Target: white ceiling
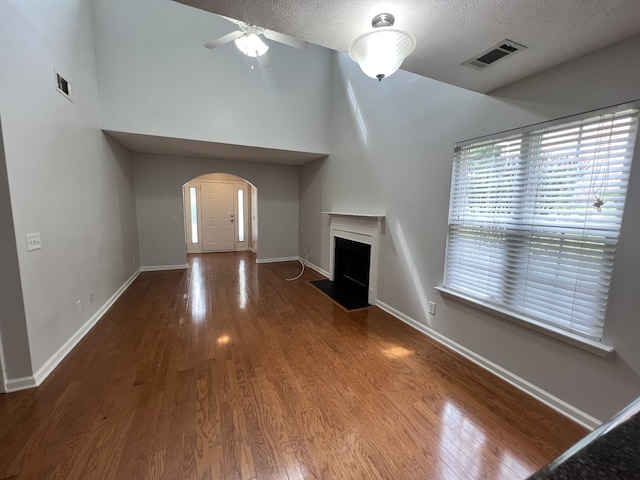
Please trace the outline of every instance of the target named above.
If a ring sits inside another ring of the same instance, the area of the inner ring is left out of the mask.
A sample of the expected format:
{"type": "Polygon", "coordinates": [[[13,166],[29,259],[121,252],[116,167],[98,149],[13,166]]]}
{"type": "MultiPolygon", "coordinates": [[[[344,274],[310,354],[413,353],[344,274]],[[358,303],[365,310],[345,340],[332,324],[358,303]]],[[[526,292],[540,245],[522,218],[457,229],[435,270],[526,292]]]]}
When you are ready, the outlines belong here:
{"type": "MultiPolygon", "coordinates": [[[[404,61],[403,69],[423,76],[482,93],[486,93],[554,66],[631,37],[640,34],[640,0],[342,0],[173,0],[181,3],[287,34],[330,49],[346,52],[350,43],[355,37],[372,29],[371,20],[377,13],[391,13],[396,17],[395,27],[413,32],[417,40],[416,50],[404,61]],[[505,39],[510,39],[529,48],[480,71],[460,65],[505,39]]],[[[229,32],[236,29],[235,24],[229,23],[229,32]]]]}

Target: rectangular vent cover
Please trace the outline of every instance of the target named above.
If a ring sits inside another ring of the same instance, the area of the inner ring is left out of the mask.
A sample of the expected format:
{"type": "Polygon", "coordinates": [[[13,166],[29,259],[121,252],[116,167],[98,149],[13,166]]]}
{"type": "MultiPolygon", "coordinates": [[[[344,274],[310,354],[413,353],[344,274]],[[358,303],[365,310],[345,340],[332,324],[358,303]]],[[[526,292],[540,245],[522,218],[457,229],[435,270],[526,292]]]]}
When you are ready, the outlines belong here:
{"type": "Polygon", "coordinates": [[[57,91],[63,95],[71,101],[71,86],[69,82],[59,74],[60,73],[55,72],[56,78],[56,87],[57,91]]]}
{"type": "Polygon", "coordinates": [[[484,70],[489,66],[508,56],[512,55],[522,50],[527,48],[527,47],[507,39],[505,40],[467,61],[462,64],[479,70],[484,70]]]}

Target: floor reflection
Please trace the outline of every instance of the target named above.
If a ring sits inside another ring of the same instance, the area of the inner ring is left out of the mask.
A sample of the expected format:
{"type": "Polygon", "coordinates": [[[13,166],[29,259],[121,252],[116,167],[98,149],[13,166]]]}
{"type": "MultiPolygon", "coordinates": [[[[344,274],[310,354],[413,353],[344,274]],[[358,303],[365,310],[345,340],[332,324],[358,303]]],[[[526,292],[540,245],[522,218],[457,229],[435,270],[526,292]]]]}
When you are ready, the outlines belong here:
{"type": "Polygon", "coordinates": [[[206,298],[206,294],[204,286],[204,277],[200,261],[197,257],[193,259],[191,266],[191,275],[189,287],[190,310],[192,322],[201,323],[205,318],[207,309],[206,298]]]}
{"type": "Polygon", "coordinates": [[[514,478],[514,475],[518,475],[515,478],[526,478],[533,474],[536,470],[536,468],[530,468],[518,460],[508,452],[502,451],[501,456],[500,473],[505,478],[514,478]]]}
{"type": "Polygon", "coordinates": [[[497,445],[495,440],[492,436],[492,432],[487,432],[486,427],[478,424],[467,414],[451,402],[447,402],[441,415],[442,425],[440,448],[441,457],[446,463],[443,469],[451,468],[458,476],[464,474],[465,479],[495,478],[500,479],[523,479],[530,475],[532,471],[514,457],[511,452],[497,445]]]}
{"type": "Polygon", "coordinates": [[[454,472],[464,472],[468,479],[481,478],[484,468],[480,468],[485,462],[483,452],[486,438],[481,429],[476,426],[465,414],[452,403],[447,402],[442,412],[442,428],[440,446],[442,457],[454,472]]]}
{"type": "Polygon", "coordinates": [[[247,291],[246,266],[244,259],[240,259],[238,269],[238,273],[239,297],[239,309],[245,309],[247,305],[247,291]]]}
{"type": "Polygon", "coordinates": [[[405,357],[413,353],[413,351],[397,345],[392,345],[382,350],[382,354],[390,358],[400,358],[405,357]]]}

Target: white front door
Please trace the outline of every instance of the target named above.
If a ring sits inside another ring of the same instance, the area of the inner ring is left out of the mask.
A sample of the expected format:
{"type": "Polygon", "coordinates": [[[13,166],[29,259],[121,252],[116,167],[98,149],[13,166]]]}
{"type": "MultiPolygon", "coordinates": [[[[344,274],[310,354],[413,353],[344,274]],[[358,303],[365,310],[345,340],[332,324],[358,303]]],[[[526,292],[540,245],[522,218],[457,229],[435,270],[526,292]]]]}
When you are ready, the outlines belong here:
{"type": "Polygon", "coordinates": [[[233,183],[219,182],[212,182],[202,181],[201,186],[202,214],[202,250],[208,252],[235,250],[234,239],[234,188],[233,183]]]}

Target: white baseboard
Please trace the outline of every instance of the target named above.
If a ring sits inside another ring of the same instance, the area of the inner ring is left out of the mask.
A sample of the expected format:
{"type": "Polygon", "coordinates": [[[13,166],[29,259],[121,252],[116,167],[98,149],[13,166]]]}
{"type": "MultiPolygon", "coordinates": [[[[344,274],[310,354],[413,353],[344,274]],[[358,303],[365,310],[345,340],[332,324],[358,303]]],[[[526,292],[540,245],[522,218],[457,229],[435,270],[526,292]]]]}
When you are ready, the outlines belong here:
{"type": "Polygon", "coordinates": [[[256,263],[260,264],[267,263],[276,263],[280,262],[297,261],[299,257],[295,256],[290,257],[271,258],[265,259],[256,259],[256,263]]]}
{"type": "Polygon", "coordinates": [[[304,259],[298,256],[298,260],[304,264],[305,266],[314,270],[327,278],[329,278],[329,272],[304,259]]]}
{"type": "Polygon", "coordinates": [[[590,430],[599,427],[602,422],[522,378],[452,340],[388,305],[378,300],[377,305],[383,310],[453,351],[461,355],[474,363],[524,392],[575,422],[590,430]]]}
{"type": "Polygon", "coordinates": [[[171,265],[149,266],[141,266],[139,271],[143,272],[160,271],[171,270],[188,269],[190,265],[186,264],[181,264],[177,265],[171,265]]]}
{"type": "Polygon", "coordinates": [[[14,379],[10,379],[5,382],[5,392],[13,392],[39,386],[82,339],[97,323],[140,274],[141,269],[138,269],[100,308],[95,314],[91,317],[43,364],[33,376],[14,379]]]}
{"type": "Polygon", "coordinates": [[[25,377],[13,379],[8,379],[5,383],[5,387],[4,391],[7,393],[33,388],[37,386],[34,376],[28,376],[30,377],[25,377]]]}

